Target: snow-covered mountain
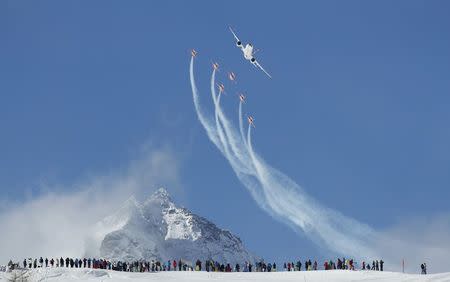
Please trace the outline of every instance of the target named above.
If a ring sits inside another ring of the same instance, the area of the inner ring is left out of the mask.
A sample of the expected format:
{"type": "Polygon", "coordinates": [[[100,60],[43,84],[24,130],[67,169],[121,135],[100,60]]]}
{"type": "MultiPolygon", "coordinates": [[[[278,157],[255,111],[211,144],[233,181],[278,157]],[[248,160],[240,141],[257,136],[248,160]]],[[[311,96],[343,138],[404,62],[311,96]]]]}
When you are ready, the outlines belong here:
{"type": "Polygon", "coordinates": [[[206,219],[192,213],[185,208],[177,207],[166,190],[161,188],[143,203],[139,203],[134,197],[128,199],[118,211],[97,224],[96,233],[97,238],[104,238],[101,242],[100,253],[102,257],[114,260],[127,260],[125,261],[144,259],[148,260],[155,259],[166,261],[170,259],[182,259],[186,261],[194,262],[198,259],[204,260],[209,259],[232,263],[250,261],[254,262],[257,258],[246,250],[240,239],[228,231],[221,229],[206,219]]]}

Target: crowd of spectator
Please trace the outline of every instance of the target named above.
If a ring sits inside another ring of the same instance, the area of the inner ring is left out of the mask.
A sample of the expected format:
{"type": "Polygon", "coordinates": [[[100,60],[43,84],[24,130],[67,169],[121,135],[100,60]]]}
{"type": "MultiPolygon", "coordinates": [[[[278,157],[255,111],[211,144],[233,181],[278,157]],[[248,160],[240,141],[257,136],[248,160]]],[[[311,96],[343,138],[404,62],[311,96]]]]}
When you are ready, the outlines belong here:
{"type": "MultiPolygon", "coordinates": [[[[7,266],[0,266],[0,272],[4,272],[10,269],[26,269],[54,267],[59,268],[80,268],[101,269],[130,272],[149,272],[172,271],[196,271],[219,272],[275,272],[280,270],[275,262],[271,263],[267,263],[263,260],[254,264],[250,262],[245,262],[242,264],[237,263],[233,265],[229,263],[222,263],[212,260],[207,260],[204,262],[198,260],[194,263],[182,259],[163,262],[156,260],[147,261],[143,260],[129,262],[125,261],[112,261],[104,259],[86,258],[45,258],[41,257],[37,259],[28,258],[23,260],[22,263],[14,263],[10,261],[7,266]]],[[[300,260],[288,262],[284,262],[283,267],[281,271],[300,271],[331,270],[341,269],[342,270],[354,270],[358,269],[362,270],[383,271],[384,265],[384,260],[375,260],[371,262],[362,261],[359,268],[353,259],[339,258],[336,260],[328,260],[319,265],[317,261],[312,262],[310,259],[303,262],[300,260]]],[[[427,274],[426,265],[424,262],[421,266],[422,274],[427,274]]]]}

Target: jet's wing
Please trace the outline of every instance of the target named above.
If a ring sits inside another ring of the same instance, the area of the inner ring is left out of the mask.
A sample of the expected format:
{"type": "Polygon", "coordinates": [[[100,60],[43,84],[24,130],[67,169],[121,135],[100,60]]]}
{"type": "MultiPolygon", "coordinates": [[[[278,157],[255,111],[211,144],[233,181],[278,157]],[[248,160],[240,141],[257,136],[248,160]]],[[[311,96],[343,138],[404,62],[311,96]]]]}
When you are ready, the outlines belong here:
{"type": "Polygon", "coordinates": [[[237,36],[231,27],[229,27],[230,30],[234,37],[237,42],[240,42],[241,41],[237,36]]]}
{"type": "Polygon", "coordinates": [[[253,63],[256,67],[260,68],[269,78],[272,78],[270,74],[258,63],[259,62],[255,60],[253,63]]]}

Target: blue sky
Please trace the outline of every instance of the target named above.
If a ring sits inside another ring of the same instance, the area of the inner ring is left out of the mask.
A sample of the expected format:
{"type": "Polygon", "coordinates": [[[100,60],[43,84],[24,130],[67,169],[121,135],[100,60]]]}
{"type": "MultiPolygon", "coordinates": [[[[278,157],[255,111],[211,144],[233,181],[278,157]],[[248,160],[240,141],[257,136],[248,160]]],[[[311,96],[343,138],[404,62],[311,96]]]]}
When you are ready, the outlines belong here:
{"type": "Polygon", "coordinates": [[[107,1],[84,2],[62,1],[1,1],[0,6],[0,179],[1,199],[25,200],[32,193],[39,193],[41,182],[56,183],[65,188],[89,175],[101,175],[124,166],[138,156],[143,145],[170,148],[180,160],[180,181],[184,192],[173,197],[190,209],[237,233],[251,250],[269,259],[317,255],[317,249],[305,238],[270,217],[260,209],[236,178],[226,161],[207,138],[194,112],[188,74],[189,50],[194,47],[199,53],[196,68],[200,90],[207,95],[211,59],[222,65],[222,81],[227,70],[233,70],[238,78],[237,86],[227,85],[231,92],[224,100],[224,106],[231,116],[236,110],[235,91],[247,92],[246,112],[255,116],[254,147],[268,161],[300,184],[321,203],[379,229],[388,228],[400,221],[421,216],[430,217],[449,212],[450,158],[450,70],[449,3],[444,1],[297,1],[278,3],[241,2],[107,1]],[[272,81],[243,60],[228,30],[231,24],[243,41],[251,41],[259,49],[258,60],[273,76],[272,81]]]}

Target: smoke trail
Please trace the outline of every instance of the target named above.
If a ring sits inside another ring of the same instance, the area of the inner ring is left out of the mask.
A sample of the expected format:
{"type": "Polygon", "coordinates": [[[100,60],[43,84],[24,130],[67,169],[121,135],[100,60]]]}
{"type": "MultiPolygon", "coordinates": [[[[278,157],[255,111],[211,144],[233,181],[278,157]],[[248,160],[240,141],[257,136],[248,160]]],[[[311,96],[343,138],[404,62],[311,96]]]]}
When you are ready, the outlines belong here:
{"type": "Polygon", "coordinates": [[[248,161],[248,157],[245,153],[246,149],[245,147],[241,148],[242,146],[242,142],[240,142],[238,135],[233,128],[223,112],[220,106],[220,99],[222,95],[221,93],[217,94],[215,86],[215,70],[214,68],[211,78],[211,92],[215,107],[216,128],[220,136],[224,137],[223,143],[227,148],[231,146],[231,150],[235,153],[233,155],[227,154],[227,159],[231,162],[233,162],[232,166],[238,166],[240,171],[247,173],[249,173],[248,166],[251,165],[248,161]]]}
{"type": "Polygon", "coordinates": [[[314,242],[320,246],[339,254],[352,255],[365,258],[376,257],[376,253],[369,247],[374,240],[375,234],[371,228],[347,217],[338,212],[324,207],[308,196],[304,190],[287,176],[265,163],[263,159],[254,152],[251,141],[251,126],[247,133],[247,141],[244,137],[242,117],[242,102],[239,106],[239,134],[220,108],[220,93],[218,97],[215,92],[215,74],[214,70],[211,79],[211,92],[215,107],[215,128],[212,127],[212,122],[206,118],[201,109],[198,99],[198,93],[193,76],[193,63],[191,59],[191,84],[193,92],[195,107],[200,120],[211,140],[218,148],[229,162],[232,168],[239,179],[249,191],[258,204],[262,208],[273,217],[285,223],[296,231],[305,234],[314,242]]]}
{"type": "MultiPolygon", "coordinates": [[[[239,106],[239,128],[242,140],[245,142],[244,131],[243,126],[242,111],[243,103],[244,102],[240,101],[239,106]]],[[[244,144],[246,145],[249,143],[244,144]]]]}
{"type": "Polygon", "coordinates": [[[286,223],[298,232],[303,232],[312,240],[320,246],[327,246],[328,249],[338,253],[346,255],[351,254],[363,257],[376,257],[376,252],[366,246],[375,242],[374,231],[367,226],[344,216],[338,212],[324,207],[308,196],[299,185],[277,170],[264,163],[262,159],[254,153],[251,138],[251,127],[249,126],[247,137],[247,141],[250,154],[262,186],[265,192],[267,204],[271,210],[271,214],[280,220],[286,223]]]}
{"type": "Polygon", "coordinates": [[[209,138],[223,154],[224,153],[224,149],[222,144],[219,140],[218,132],[215,129],[212,123],[212,121],[207,118],[200,105],[199,98],[199,93],[197,88],[195,82],[193,67],[194,57],[192,57],[190,63],[190,79],[193,97],[194,104],[198,118],[202,125],[205,129],[209,138]]]}
{"type": "Polygon", "coordinates": [[[228,128],[229,126],[220,107],[220,102],[222,95],[221,93],[217,94],[215,90],[215,76],[216,72],[214,68],[212,73],[211,80],[211,95],[214,103],[215,109],[215,118],[216,130],[219,140],[222,145],[223,150],[222,152],[232,167],[237,167],[241,171],[248,173],[248,171],[242,163],[242,159],[236,157],[230,153],[230,150],[237,151],[236,144],[232,143],[230,145],[229,131],[223,129],[226,127],[228,128]],[[223,121],[225,120],[225,124],[223,121]]]}
{"type": "Polygon", "coordinates": [[[217,96],[215,89],[215,74],[216,72],[214,68],[211,78],[211,95],[214,103],[215,109],[215,118],[216,130],[218,134],[220,141],[222,144],[224,152],[223,152],[225,156],[232,166],[237,166],[237,160],[231,156],[229,147],[230,147],[227,141],[227,139],[219,118],[220,112],[221,112],[220,107],[221,94],[219,93],[217,96]]]}

